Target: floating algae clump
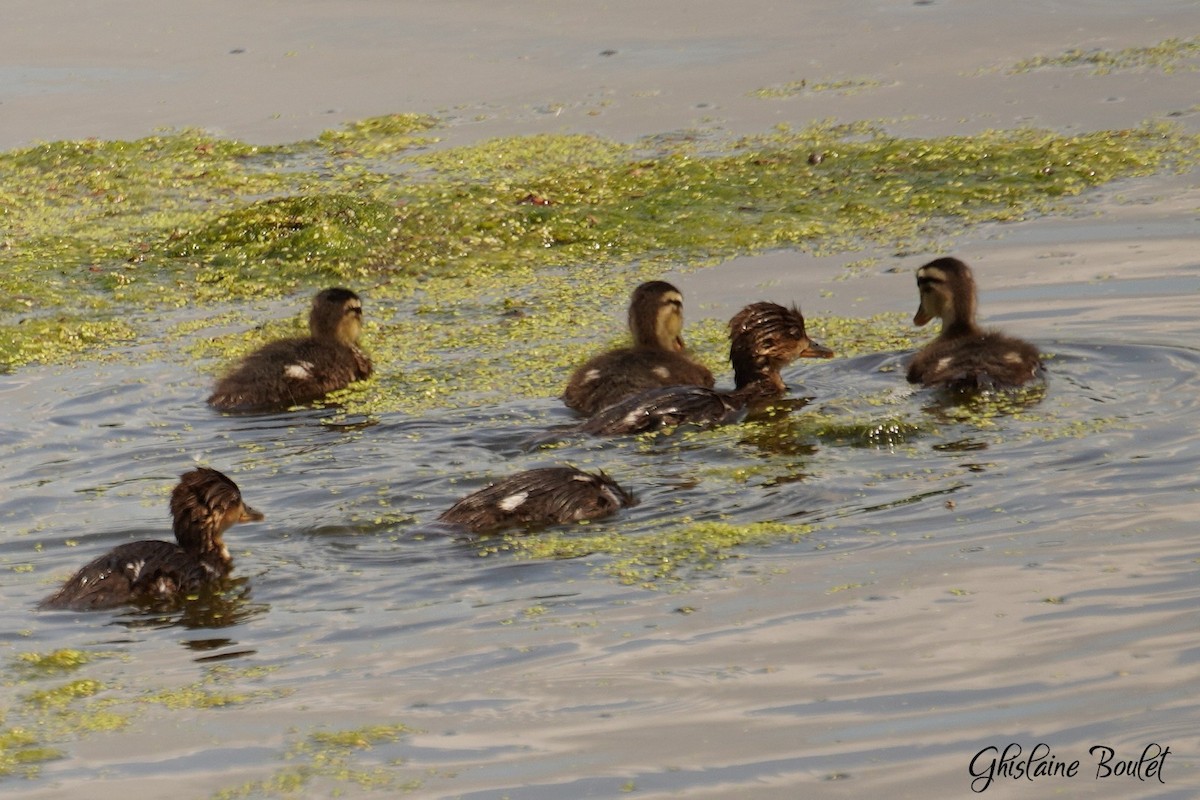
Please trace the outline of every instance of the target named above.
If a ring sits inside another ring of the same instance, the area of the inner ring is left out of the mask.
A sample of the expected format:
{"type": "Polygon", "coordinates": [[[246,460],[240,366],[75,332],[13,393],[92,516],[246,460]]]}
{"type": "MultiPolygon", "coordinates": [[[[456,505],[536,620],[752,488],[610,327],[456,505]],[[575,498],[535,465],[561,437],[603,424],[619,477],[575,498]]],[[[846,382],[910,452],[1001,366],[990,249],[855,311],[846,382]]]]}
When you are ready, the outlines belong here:
{"type": "Polygon", "coordinates": [[[399,760],[393,758],[384,764],[364,765],[365,754],[377,747],[398,742],[402,735],[414,730],[401,724],[379,724],[356,729],[312,732],[301,741],[291,746],[284,756],[291,763],[279,769],[270,777],[216,792],[212,800],[230,800],[253,797],[292,797],[300,794],[315,795],[319,789],[327,789],[331,797],[342,794],[346,785],[366,790],[410,791],[421,787],[420,779],[406,778],[396,770],[399,760]]]}
{"type": "Polygon", "coordinates": [[[193,259],[207,266],[222,268],[200,270],[195,277],[203,283],[235,283],[252,276],[265,278],[280,267],[289,275],[274,274],[276,278],[358,280],[366,279],[370,268],[386,263],[388,246],[396,226],[395,210],[389,205],[342,194],[323,195],[273,198],[259,201],[224,212],[191,230],[173,231],[164,252],[169,257],[193,259]]]}
{"type": "Polygon", "coordinates": [[[413,134],[429,130],[437,125],[437,119],[428,115],[414,114],[391,114],[366,119],[351,123],[343,130],[329,130],[320,134],[316,140],[322,146],[341,155],[362,155],[381,156],[436,142],[434,138],[413,136],[413,134]]]}
{"type": "Polygon", "coordinates": [[[779,247],[834,254],[871,244],[912,248],[979,222],[1021,219],[1059,209],[1064,199],[1116,178],[1150,173],[1184,162],[1196,153],[1196,139],[1159,126],[1065,136],[1036,130],[994,131],[967,137],[900,139],[870,125],[817,125],[728,141],[677,141],[652,138],[631,145],[580,135],[513,137],[462,148],[408,152],[414,133],[433,129],[431,119],[399,115],[368,120],[305,142],[264,149],[187,130],[128,142],[63,142],[0,154],[0,206],[7,227],[0,251],[0,364],[53,363],[123,346],[129,340],[178,346],[167,329],[136,319],[160,309],[307,294],[332,282],[353,284],[379,310],[386,302],[399,309],[393,325],[408,325],[407,315],[434,311],[420,321],[420,340],[395,343],[398,349],[433,362],[423,338],[449,342],[475,324],[489,324],[489,335],[523,348],[549,347],[543,369],[566,370],[575,354],[562,339],[595,344],[610,319],[602,310],[622,306],[632,283],[670,267],[701,265],[779,247]],[[548,311],[574,314],[566,326],[545,324],[548,311]],[[86,325],[114,319],[111,330],[88,336],[86,325]],[[25,327],[49,319],[58,330],[25,327]]]}
{"type": "Polygon", "coordinates": [[[12,659],[11,666],[20,676],[28,678],[58,675],[71,672],[97,659],[97,654],[75,649],[59,649],[48,653],[28,652],[19,654],[12,659]]]}
{"type": "MultiPolygon", "coordinates": [[[[1073,49],[1056,56],[1038,56],[1020,61],[1008,70],[1010,75],[1045,68],[1069,68],[1083,66],[1092,66],[1094,75],[1104,75],[1117,71],[1138,69],[1157,68],[1168,74],[1177,70],[1181,62],[1200,58],[1200,36],[1186,39],[1170,38],[1151,46],[1125,48],[1118,51],[1099,49],[1085,50],[1073,49]]],[[[1187,65],[1188,69],[1194,71],[1198,65],[1187,65]]]]}
{"type": "Polygon", "coordinates": [[[44,686],[47,679],[59,679],[111,654],[89,652],[72,649],[61,649],[47,653],[31,652],[21,653],[10,659],[7,671],[18,686],[42,686],[23,693],[17,702],[0,710],[0,778],[13,775],[35,776],[40,764],[63,757],[63,752],[54,745],[82,733],[116,730],[127,724],[128,717],[108,710],[111,701],[95,698],[107,688],[101,681],[91,678],[76,678],[54,686],[44,686]]]}
{"type": "Polygon", "coordinates": [[[508,536],[492,542],[485,542],[479,551],[484,555],[501,550],[511,550],[525,557],[540,559],[568,559],[601,554],[609,557],[602,569],[623,583],[653,587],[662,582],[677,582],[693,572],[712,570],[718,563],[739,556],[734,548],[797,540],[810,534],[815,528],[810,524],[767,521],[739,524],[716,521],[692,522],[632,535],[613,531],[589,535],[573,532],[547,531],[535,537],[508,536]]]}

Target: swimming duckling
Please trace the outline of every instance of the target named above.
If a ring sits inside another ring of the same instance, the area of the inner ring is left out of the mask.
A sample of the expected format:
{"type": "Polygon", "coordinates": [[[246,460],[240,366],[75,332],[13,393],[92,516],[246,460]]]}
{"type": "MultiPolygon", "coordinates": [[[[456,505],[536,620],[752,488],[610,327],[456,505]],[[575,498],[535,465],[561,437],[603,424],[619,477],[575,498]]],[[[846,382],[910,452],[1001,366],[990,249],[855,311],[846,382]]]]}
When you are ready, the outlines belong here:
{"type": "Polygon", "coordinates": [[[207,402],[221,411],[251,411],[284,408],[317,400],[329,392],[343,388],[352,382],[368,378],[373,372],[372,361],[356,346],[362,327],[362,305],[358,294],[346,288],[327,288],[314,297],[309,317],[310,337],[284,339],[272,342],[245,357],[237,367],[220,379],[207,402]]]}
{"type": "Polygon", "coordinates": [[[976,288],[971,269],[957,258],[946,257],[934,260],[919,268],[916,275],[921,302],[912,322],[920,327],[936,317],[942,318],[942,329],[937,338],[918,352],[909,363],[907,378],[908,382],[960,390],[971,390],[1018,387],[1038,377],[1041,366],[1039,352],[1033,344],[994,331],[981,329],[975,322],[976,288]]]}
{"type": "Polygon", "coordinates": [[[746,306],[730,320],[730,359],[734,368],[736,389],[731,392],[696,386],[674,386],[647,390],[603,409],[580,426],[578,430],[595,435],[632,434],[683,424],[714,425],[729,421],[747,407],[782,395],[786,388],[778,370],[799,357],[829,358],[835,355],[832,351],[808,338],[800,310],[769,302],[760,302],[746,306]]]}
{"type": "Polygon", "coordinates": [[[713,375],[708,369],[687,356],[681,334],[683,326],[682,295],[676,287],[666,281],[651,281],[639,285],[632,294],[629,310],[629,325],[634,341],[633,347],[614,349],[594,357],[575,370],[562,397],[567,406],[581,413],[589,415],[630,395],[655,387],[681,385],[714,386],[713,375]]]}
{"type": "Polygon", "coordinates": [[[509,527],[538,527],[575,521],[600,519],[636,503],[635,497],[603,472],[590,473],[571,467],[548,467],[523,471],[492,484],[464,498],[439,516],[440,521],[462,525],[475,533],[491,533],[509,527]]]}
{"type": "Polygon", "coordinates": [[[57,591],[39,603],[39,608],[83,610],[106,609],[130,603],[179,600],[228,575],[232,568],[232,559],[222,539],[223,532],[236,523],[263,520],[263,514],[246,505],[236,484],[222,473],[210,468],[199,468],[183,474],[171,497],[170,507],[177,544],[155,540],[142,540],[121,545],[84,566],[57,591]]]}

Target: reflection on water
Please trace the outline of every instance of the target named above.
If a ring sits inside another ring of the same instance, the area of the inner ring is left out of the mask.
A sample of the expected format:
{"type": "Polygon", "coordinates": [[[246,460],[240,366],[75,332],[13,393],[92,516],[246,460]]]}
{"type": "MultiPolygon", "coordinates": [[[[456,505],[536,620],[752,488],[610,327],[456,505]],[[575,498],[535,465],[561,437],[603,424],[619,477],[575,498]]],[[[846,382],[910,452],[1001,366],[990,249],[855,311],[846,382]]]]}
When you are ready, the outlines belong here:
{"type": "MultiPolygon", "coordinates": [[[[41,765],[41,778],[10,784],[32,797],[72,792],[99,766],[113,795],[138,781],[155,788],[184,759],[199,795],[273,775],[306,747],[301,732],[401,723],[418,729],[376,752],[351,748],[337,756],[401,782],[419,781],[429,796],[520,797],[616,796],[630,788],[652,795],[730,796],[776,785],[850,797],[891,785],[926,796],[959,796],[969,754],[991,743],[1045,739],[1066,751],[1099,742],[1197,744],[1194,721],[1177,688],[1195,669],[1169,654],[1200,652],[1189,621],[1197,599],[1189,534],[1199,442],[1195,427],[1200,352],[1181,347],[1062,341],[1040,343],[1048,354],[1046,384],[1026,392],[983,399],[939,396],[903,383],[903,354],[885,353],[794,367],[784,373],[795,397],[734,426],[645,437],[554,437],[567,419],[555,400],[407,418],[331,420],[327,411],[222,418],[202,408],[203,387],[163,379],[158,364],[25,371],[13,390],[0,461],[4,630],[9,653],[70,649],[116,653],[71,673],[102,682],[105,700],[134,720],[116,731],[54,733],[65,758],[41,765]],[[609,578],[601,555],[542,562],[487,551],[434,520],[439,512],[497,476],[558,462],[605,470],[637,493],[641,504],[584,529],[638,538],[685,521],[817,523],[814,535],[743,552],[745,559],[683,569],[688,582],[650,591],[609,578]],[[126,539],[169,537],[163,499],[178,475],[198,461],[228,472],[268,519],[227,533],[237,578],[223,591],[163,610],[37,614],[31,608],[59,578],[126,539]],[[146,705],[143,693],[190,686],[221,667],[220,711],[201,705],[146,705]],[[1160,686],[1134,702],[1124,690],[1148,670],[1161,670],[1160,686]],[[162,726],[194,730],[178,739],[144,735],[162,726]]],[[[23,696],[64,681],[51,675],[8,690],[9,719],[24,719],[23,696]]],[[[320,790],[368,791],[325,775],[320,790]]]]}

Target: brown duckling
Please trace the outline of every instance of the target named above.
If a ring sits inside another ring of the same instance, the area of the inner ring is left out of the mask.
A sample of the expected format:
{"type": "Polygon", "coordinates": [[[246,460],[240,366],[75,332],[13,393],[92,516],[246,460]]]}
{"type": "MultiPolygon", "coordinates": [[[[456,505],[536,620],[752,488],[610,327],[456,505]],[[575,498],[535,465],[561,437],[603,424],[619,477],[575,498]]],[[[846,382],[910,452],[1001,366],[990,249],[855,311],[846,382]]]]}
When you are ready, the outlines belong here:
{"type": "Polygon", "coordinates": [[[84,566],[57,591],[39,603],[39,608],[83,610],[105,609],[131,603],[179,600],[227,576],[232,568],[232,559],[222,539],[223,532],[236,523],[263,520],[263,514],[246,505],[236,484],[222,473],[210,468],[197,468],[182,475],[171,496],[170,505],[177,544],[155,540],[137,541],[121,545],[84,566]]]}
{"type": "Polygon", "coordinates": [[[352,382],[368,378],[373,372],[372,360],[356,345],[362,330],[362,302],[357,294],[346,288],[327,288],[314,297],[309,317],[310,337],[277,340],[244,357],[239,365],[219,380],[207,403],[221,411],[256,411],[285,408],[318,400],[331,391],[343,388],[352,382]]]}
{"type": "Polygon", "coordinates": [[[920,327],[938,316],[942,321],[941,334],[912,357],[906,376],[909,382],[958,390],[979,390],[1018,387],[1038,377],[1041,369],[1039,352],[1035,346],[1022,340],[1006,336],[997,331],[981,329],[976,323],[976,286],[971,269],[959,259],[944,256],[918,268],[916,275],[920,299],[913,323],[920,327]]]}
{"type": "Polygon", "coordinates": [[[571,467],[548,467],[523,471],[492,484],[464,498],[439,516],[439,521],[461,525],[476,533],[492,533],[508,527],[537,527],[570,522],[601,519],[636,503],[635,497],[603,472],[590,473],[571,467]]]}
{"type": "Polygon", "coordinates": [[[562,397],[566,406],[590,416],[600,409],[638,392],[662,386],[689,385],[713,387],[714,377],[707,368],[687,356],[681,333],[683,328],[682,293],[673,285],[664,281],[651,281],[639,285],[632,294],[629,310],[629,325],[634,342],[632,347],[615,349],[593,357],[575,370],[562,397]]]}
{"type": "Polygon", "coordinates": [[[829,358],[835,355],[832,351],[808,338],[800,310],[769,302],[760,302],[746,306],[730,320],[730,359],[734,369],[736,390],[729,392],[696,386],[674,386],[647,390],[603,409],[580,426],[578,430],[595,435],[632,434],[681,424],[712,425],[725,423],[751,405],[781,396],[786,388],[779,371],[784,366],[800,357],[829,358]]]}

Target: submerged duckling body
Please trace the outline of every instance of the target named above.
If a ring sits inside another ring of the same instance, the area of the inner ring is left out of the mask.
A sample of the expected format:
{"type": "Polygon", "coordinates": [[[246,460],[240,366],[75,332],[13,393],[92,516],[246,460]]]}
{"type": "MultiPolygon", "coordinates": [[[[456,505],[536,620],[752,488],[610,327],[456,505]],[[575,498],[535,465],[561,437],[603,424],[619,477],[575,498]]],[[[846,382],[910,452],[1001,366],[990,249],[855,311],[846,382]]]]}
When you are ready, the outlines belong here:
{"type": "Polygon", "coordinates": [[[236,484],[222,473],[210,468],[199,468],[183,474],[171,497],[170,506],[177,543],[147,540],[123,544],[87,564],[66,581],[62,587],[39,604],[39,608],[54,609],[90,610],[111,608],[131,603],[178,600],[224,578],[232,570],[232,560],[221,536],[233,523],[262,520],[264,515],[246,505],[236,484]]]}
{"type": "Polygon", "coordinates": [[[527,470],[498,481],[464,498],[439,516],[439,521],[461,525],[476,533],[491,533],[510,527],[539,527],[576,521],[601,519],[635,503],[635,497],[603,472],[590,473],[571,467],[548,467],[527,470]]]}
{"type": "Polygon", "coordinates": [[[730,320],[730,358],[734,371],[736,389],[728,392],[700,386],[673,386],[647,390],[604,408],[579,427],[581,431],[594,435],[632,434],[683,424],[709,426],[729,422],[749,406],[781,396],[786,389],[779,370],[799,357],[830,358],[834,352],[808,338],[800,310],[766,301],[747,305],[730,320]]]}
{"type": "Polygon", "coordinates": [[[589,416],[602,408],[638,392],[662,386],[683,385],[714,386],[714,379],[710,370],[687,356],[682,334],[683,323],[682,294],[674,285],[664,281],[651,281],[639,285],[632,294],[629,310],[629,325],[634,341],[632,347],[611,350],[594,357],[576,369],[570,378],[562,399],[567,406],[589,416]]]}
{"type": "Polygon", "coordinates": [[[920,300],[913,322],[920,327],[936,317],[942,319],[942,328],[937,338],[918,352],[911,360],[907,373],[908,382],[957,390],[980,390],[1018,387],[1038,378],[1041,368],[1040,353],[1034,345],[993,330],[981,329],[976,322],[976,287],[971,269],[959,259],[947,257],[934,260],[919,268],[916,274],[920,300]]]}
{"type": "Polygon", "coordinates": [[[285,408],[318,400],[328,393],[369,377],[373,371],[372,360],[356,345],[362,329],[362,303],[357,293],[343,288],[327,288],[314,297],[309,319],[310,336],[274,341],[244,357],[240,364],[219,380],[207,403],[221,411],[258,411],[285,408]]]}

